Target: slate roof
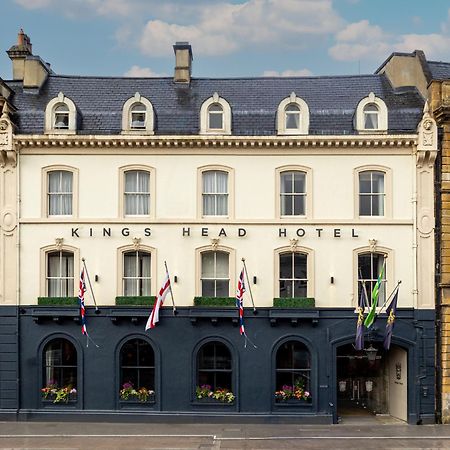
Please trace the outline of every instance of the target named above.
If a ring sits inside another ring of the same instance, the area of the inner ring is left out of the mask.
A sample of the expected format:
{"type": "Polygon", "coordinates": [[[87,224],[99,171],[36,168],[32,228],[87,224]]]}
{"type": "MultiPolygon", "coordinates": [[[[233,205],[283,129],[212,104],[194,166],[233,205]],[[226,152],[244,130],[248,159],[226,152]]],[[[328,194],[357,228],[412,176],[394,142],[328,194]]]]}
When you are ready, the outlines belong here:
{"type": "Polygon", "coordinates": [[[446,62],[430,61],[428,61],[428,65],[432,75],[432,79],[437,80],[439,80],[450,79],[450,63],[446,62]]]}
{"type": "Polygon", "coordinates": [[[386,102],[389,115],[389,133],[409,133],[415,131],[422,114],[423,99],[415,88],[393,89],[386,75],[371,75],[337,76],[321,77],[208,79],[204,78],[193,78],[189,86],[175,84],[172,78],[121,78],[66,76],[50,75],[40,92],[24,92],[20,82],[9,81],[8,85],[15,91],[13,102],[18,109],[16,117],[20,134],[41,134],[44,129],[44,112],[47,103],[61,92],[74,101],[78,111],[78,134],[120,134],[123,103],[138,92],[152,102],[155,113],[155,135],[190,135],[199,133],[199,119],[201,103],[216,92],[230,103],[232,111],[232,135],[253,136],[276,135],[276,112],[279,103],[293,92],[307,102],[310,110],[310,134],[316,135],[327,134],[339,135],[354,134],[353,119],[358,102],[372,92],[386,102]]]}

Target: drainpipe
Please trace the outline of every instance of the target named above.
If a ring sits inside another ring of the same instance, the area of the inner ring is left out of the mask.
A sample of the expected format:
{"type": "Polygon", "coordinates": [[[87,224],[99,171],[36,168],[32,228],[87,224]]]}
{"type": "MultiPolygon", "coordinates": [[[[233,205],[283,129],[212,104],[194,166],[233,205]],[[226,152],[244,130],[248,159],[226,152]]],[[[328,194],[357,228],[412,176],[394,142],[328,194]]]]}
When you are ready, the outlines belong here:
{"type": "Polygon", "coordinates": [[[413,174],[412,178],[413,186],[412,202],[413,214],[413,241],[412,245],[413,255],[413,308],[416,310],[418,306],[418,302],[417,269],[418,264],[417,260],[418,252],[417,247],[418,249],[417,214],[417,153],[413,151],[412,156],[412,168],[413,174]]]}
{"type": "Polygon", "coordinates": [[[16,210],[17,214],[16,219],[16,227],[17,225],[16,234],[17,238],[16,245],[16,255],[17,259],[16,264],[16,325],[17,353],[16,372],[16,393],[17,397],[16,420],[19,418],[20,404],[21,399],[20,394],[20,389],[21,385],[20,380],[20,323],[19,324],[20,316],[20,224],[20,219],[21,215],[20,206],[20,165],[19,148],[17,145],[16,150],[16,210]]]}

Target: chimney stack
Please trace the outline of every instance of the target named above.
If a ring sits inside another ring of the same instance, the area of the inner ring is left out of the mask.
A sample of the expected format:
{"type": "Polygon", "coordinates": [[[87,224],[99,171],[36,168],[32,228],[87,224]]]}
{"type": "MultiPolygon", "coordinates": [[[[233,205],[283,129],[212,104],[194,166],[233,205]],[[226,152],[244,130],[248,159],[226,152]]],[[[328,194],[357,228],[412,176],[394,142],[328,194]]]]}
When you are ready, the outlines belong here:
{"type": "Polygon", "coordinates": [[[176,42],[173,47],[175,54],[175,61],[174,82],[178,83],[182,83],[189,84],[191,79],[192,63],[193,58],[191,45],[187,42],[176,42]]]}
{"type": "Polygon", "coordinates": [[[28,36],[24,33],[23,29],[20,29],[17,40],[17,44],[12,46],[7,52],[7,53],[13,64],[13,80],[24,80],[25,64],[25,60],[27,56],[32,56],[32,45],[28,36]]]}

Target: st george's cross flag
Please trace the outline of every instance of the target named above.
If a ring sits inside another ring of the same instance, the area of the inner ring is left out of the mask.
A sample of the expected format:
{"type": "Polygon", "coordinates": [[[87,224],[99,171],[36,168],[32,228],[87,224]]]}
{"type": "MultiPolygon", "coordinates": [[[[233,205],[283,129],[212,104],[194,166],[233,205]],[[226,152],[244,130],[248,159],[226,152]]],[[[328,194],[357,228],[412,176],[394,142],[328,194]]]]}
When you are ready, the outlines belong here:
{"type": "Polygon", "coordinates": [[[155,300],[154,306],[145,326],[145,330],[155,328],[156,324],[159,320],[159,312],[160,308],[163,304],[165,299],[171,288],[170,283],[170,279],[168,271],[166,270],[165,278],[161,288],[155,300]]]}
{"type": "Polygon", "coordinates": [[[241,335],[245,335],[245,330],[243,321],[244,317],[243,298],[245,290],[246,292],[244,277],[245,275],[243,267],[238,280],[236,296],[236,306],[239,311],[239,330],[241,335]]]}

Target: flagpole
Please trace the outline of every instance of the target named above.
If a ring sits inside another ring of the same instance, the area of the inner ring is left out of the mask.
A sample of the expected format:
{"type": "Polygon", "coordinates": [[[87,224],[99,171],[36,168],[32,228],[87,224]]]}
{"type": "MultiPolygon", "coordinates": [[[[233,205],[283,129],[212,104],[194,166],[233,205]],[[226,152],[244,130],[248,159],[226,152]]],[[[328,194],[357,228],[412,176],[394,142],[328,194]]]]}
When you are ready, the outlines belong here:
{"type": "Polygon", "coordinates": [[[174,301],[174,300],[171,283],[170,280],[170,276],[168,270],[167,264],[165,260],[164,262],[165,268],[166,269],[166,273],[169,279],[169,289],[171,296],[173,307],[173,315],[176,315],[177,313],[176,307],[174,301]]]}
{"type": "Polygon", "coordinates": [[[380,311],[382,310],[393,296],[395,292],[399,287],[399,286],[402,282],[403,281],[399,280],[389,296],[382,306],[381,305],[380,311]]]}
{"type": "Polygon", "coordinates": [[[247,266],[246,268],[245,258],[242,258],[242,260],[246,276],[247,282],[248,288],[249,286],[249,291],[253,307],[253,313],[256,314],[257,312],[255,306],[253,297],[250,283],[248,275],[247,266]]]}
{"type": "Polygon", "coordinates": [[[91,282],[87,268],[85,262],[85,258],[82,258],[82,262],[85,270],[89,285],[92,297],[94,302],[96,314],[97,313],[99,312],[95,297],[91,282]]]}

